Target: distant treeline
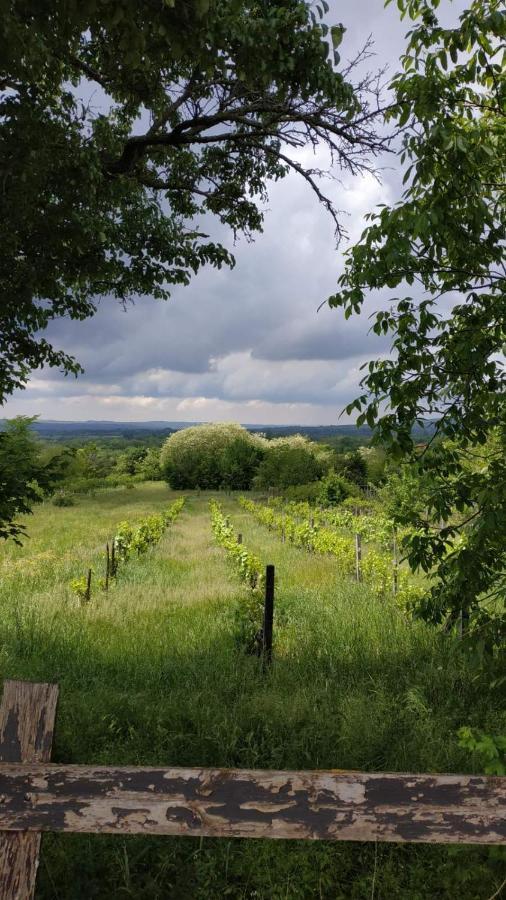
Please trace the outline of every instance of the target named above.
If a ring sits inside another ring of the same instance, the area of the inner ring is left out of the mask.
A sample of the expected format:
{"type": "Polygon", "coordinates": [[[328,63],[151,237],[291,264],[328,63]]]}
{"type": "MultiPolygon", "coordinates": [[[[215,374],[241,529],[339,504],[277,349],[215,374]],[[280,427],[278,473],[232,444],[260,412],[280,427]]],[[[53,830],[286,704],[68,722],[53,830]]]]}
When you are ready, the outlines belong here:
{"type": "Polygon", "coordinates": [[[293,428],[283,428],[280,435],[272,428],[266,433],[250,430],[238,424],[225,423],[191,426],[167,433],[161,429],[142,432],[134,429],[127,437],[119,428],[112,436],[104,428],[94,440],[86,430],[80,435],[69,429],[64,441],[38,434],[38,426],[46,424],[24,418],[16,427],[28,432],[34,442],[34,452],[41,463],[58,471],[58,491],[53,501],[58,505],[68,505],[76,495],[107,487],[132,487],[138,482],[164,479],[176,490],[280,490],[295,499],[315,501],[324,480],[332,496],[344,498],[371,485],[380,485],[385,473],[386,455],[380,448],[371,448],[367,436],[335,434],[323,439],[324,428],[312,428],[320,440],[313,440],[305,434],[292,433],[293,428]]]}
{"type": "MultiPolygon", "coordinates": [[[[66,422],[36,420],[31,423],[31,428],[42,437],[48,440],[75,444],[79,441],[120,439],[126,441],[136,441],[159,445],[171,434],[182,429],[196,426],[203,423],[167,422],[112,422],[108,421],[66,422]]],[[[268,439],[300,434],[314,441],[323,441],[334,444],[337,439],[339,445],[344,446],[348,440],[355,446],[367,444],[372,436],[372,430],[367,426],[358,427],[353,424],[341,425],[243,425],[247,430],[254,433],[262,433],[268,439]]],[[[413,436],[420,440],[430,437],[433,433],[433,426],[428,422],[424,428],[417,426],[413,431],[413,436]]],[[[4,423],[0,419],[0,429],[4,423]]]]}

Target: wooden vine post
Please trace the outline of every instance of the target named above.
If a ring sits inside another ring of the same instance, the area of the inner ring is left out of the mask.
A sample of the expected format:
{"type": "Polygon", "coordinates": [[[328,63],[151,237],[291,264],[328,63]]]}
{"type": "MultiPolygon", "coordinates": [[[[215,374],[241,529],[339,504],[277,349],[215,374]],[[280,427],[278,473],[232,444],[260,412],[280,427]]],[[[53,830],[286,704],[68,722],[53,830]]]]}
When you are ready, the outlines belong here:
{"type": "Polygon", "coordinates": [[[109,587],[110,567],[111,562],[110,557],[110,549],[108,541],[106,547],[106,564],[105,585],[105,589],[107,593],[109,587]]]}
{"type": "Polygon", "coordinates": [[[393,554],[393,594],[396,595],[398,590],[398,558],[397,537],[397,533],[394,527],[392,548],[393,554]]]}
{"type": "Polygon", "coordinates": [[[357,532],[355,535],[355,569],[356,581],[359,582],[361,581],[361,566],[362,554],[361,535],[357,532]]]}
{"type": "Polygon", "coordinates": [[[275,573],[275,569],[274,565],[267,565],[265,573],[265,600],[264,607],[263,628],[262,632],[263,636],[263,661],[264,667],[272,665],[273,628],[274,596],[275,573]]]}
{"type": "Polygon", "coordinates": [[[238,533],[237,538],[237,544],[241,545],[242,543],[243,538],[242,537],[242,533],[238,533]]]}
{"type": "Polygon", "coordinates": [[[85,594],[85,602],[89,603],[91,600],[91,586],[92,574],[92,570],[91,567],[88,571],[87,578],[87,582],[85,594]]]}
{"type": "MultiPolygon", "coordinates": [[[[44,763],[50,761],[59,686],[50,684],[35,684],[5,680],[0,708],[0,763],[44,763]]],[[[34,894],[41,839],[41,833],[37,831],[2,830],[0,834],[0,899],[5,900],[31,900],[34,894]]],[[[30,809],[30,792],[24,794],[25,808],[30,809]]]]}

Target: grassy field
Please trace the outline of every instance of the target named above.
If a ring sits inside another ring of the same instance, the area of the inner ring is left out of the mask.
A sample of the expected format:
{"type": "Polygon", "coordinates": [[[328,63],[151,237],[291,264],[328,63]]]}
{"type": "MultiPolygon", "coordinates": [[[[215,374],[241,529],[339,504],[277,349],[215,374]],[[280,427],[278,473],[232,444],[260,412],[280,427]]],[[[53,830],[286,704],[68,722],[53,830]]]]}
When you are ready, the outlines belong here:
{"type": "MultiPolygon", "coordinates": [[[[466,723],[497,733],[505,729],[500,693],[491,690],[489,673],[464,656],[459,643],[407,618],[395,606],[373,600],[364,587],[338,579],[331,558],[311,556],[277,540],[229,497],[220,498],[247,547],[276,568],[275,666],[263,677],[257,660],[242,653],[236,643],[237,611],[249,590],[236,579],[223,551],[212,542],[206,495],[190,496],[184,512],[152,552],[125,564],[109,594],[96,589],[89,605],[81,606],[68,584],[90,566],[102,574],[104,545],[122,519],[136,520],[167,505],[177,496],[159,483],[82,498],[74,508],[43,506],[27,521],[30,537],[22,548],[5,545],[0,563],[2,576],[0,660],[2,677],[59,681],[61,691],[53,759],[70,763],[247,766],[274,768],[355,768],[402,771],[474,771],[479,764],[457,745],[456,730],[466,723]]],[[[337,843],[48,835],[44,838],[37,897],[44,898],[162,898],[210,900],[225,897],[264,900],[315,898],[382,898],[489,900],[504,878],[504,861],[486,849],[337,843]]]]}

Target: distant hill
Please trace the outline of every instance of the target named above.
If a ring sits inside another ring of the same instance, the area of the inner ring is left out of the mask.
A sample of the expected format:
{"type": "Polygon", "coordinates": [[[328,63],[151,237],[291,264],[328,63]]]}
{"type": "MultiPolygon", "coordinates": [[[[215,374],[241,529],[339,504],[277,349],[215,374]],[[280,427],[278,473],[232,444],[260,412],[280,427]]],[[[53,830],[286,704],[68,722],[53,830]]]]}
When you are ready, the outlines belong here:
{"type": "MultiPolygon", "coordinates": [[[[154,435],[161,438],[181,429],[200,424],[196,422],[170,421],[121,422],[102,420],[74,421],[38,420],[31,426],[42,437],[49,440],[62,441],[79,438],[85,440],[111,438],[122,438],[133,440],[154,435]]],[[[357,427],[352,424],[315,426],[311,425],[256,425],[244,424],[249,431],[265,433],[268,438],[287,436],[299,433],[317,441],[324,441],[335,438],[351,438],[356,441],[360,439],[365,443],[371,438],[372,432],[368,426],[357,427]]],[[[413,433],[415,437],[421,440],[428,438],[433,432],[433,425],[428,422],[425,428],[415,428],[413,433]]]]}

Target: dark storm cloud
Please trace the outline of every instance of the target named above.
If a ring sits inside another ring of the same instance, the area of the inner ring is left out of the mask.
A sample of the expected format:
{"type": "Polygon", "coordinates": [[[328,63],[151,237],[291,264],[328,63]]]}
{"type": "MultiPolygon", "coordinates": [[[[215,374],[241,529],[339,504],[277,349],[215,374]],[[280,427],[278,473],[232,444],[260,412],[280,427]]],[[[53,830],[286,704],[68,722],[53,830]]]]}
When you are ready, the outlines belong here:
{"type": "MultiPolygon", "coordinates": [[[[177,289],[168,303],[144,298],[124,311],[114,300],[103,299],[95,317],[84,323],[60,322],[51,329],[51,340],[75,354],[87,372],[77,380],[62,380],[58,373],[46,373],[38,382],[38,397],[46,390],[62,397],[84,393],[157,397],[214,397],[229,401],[264,400],[277,403],[343,404],[348,398],[338,385],[348,385],[350,391],[349,373],[357,370],[357,355],[383,353],[388,345],[367,334],[368,322],[357,318],[345,323],[342,311],[317,307],[334,289],[339,264],[330,222],[322,213],[305,185],[294,178],[274,186],[264,234],[253,245],[241,244],[236,248],[237,266],[232,270],[204,270],[187,289],[177,289]]],[[[340,191],[351,209],[364,213],[372,200],[385,197],[385,189],[372,179],[347,183],[340,191]]]]}
{"type": "Polygon", "coordinates": [[[376,336],[364,331],[364,320],[346,321],[341,311],[322,309],[317,317],[311,320],[301,318],[280,327],[260,341],[253,352],[253,356],[265,360],[327,360],[344,361],[367,353],[378,354],[389,351],[390,338],[376,336]]]}

